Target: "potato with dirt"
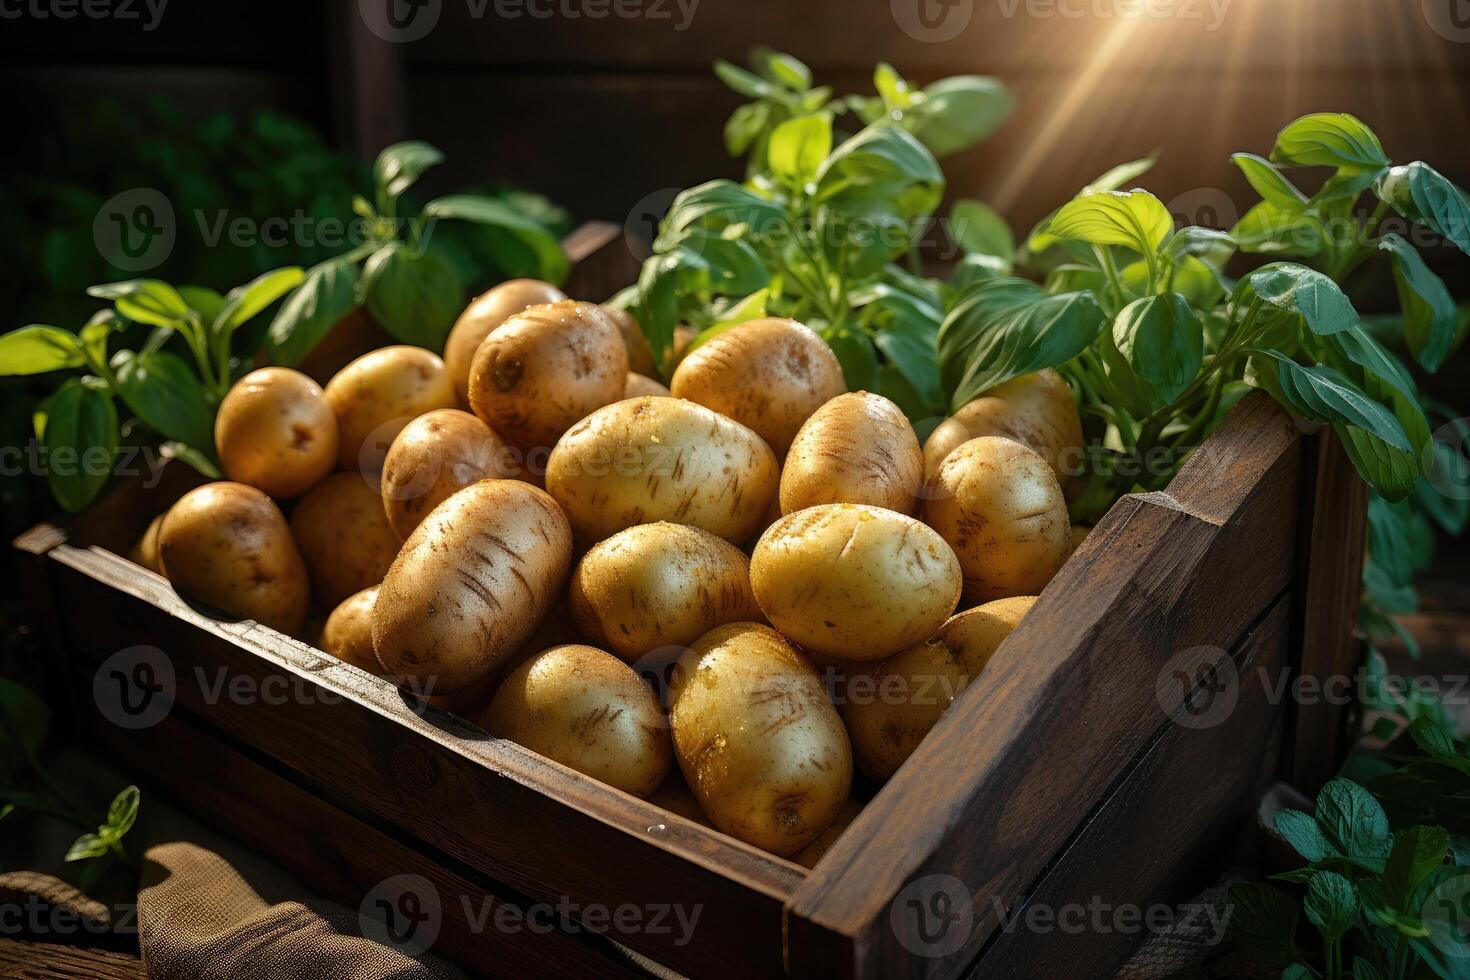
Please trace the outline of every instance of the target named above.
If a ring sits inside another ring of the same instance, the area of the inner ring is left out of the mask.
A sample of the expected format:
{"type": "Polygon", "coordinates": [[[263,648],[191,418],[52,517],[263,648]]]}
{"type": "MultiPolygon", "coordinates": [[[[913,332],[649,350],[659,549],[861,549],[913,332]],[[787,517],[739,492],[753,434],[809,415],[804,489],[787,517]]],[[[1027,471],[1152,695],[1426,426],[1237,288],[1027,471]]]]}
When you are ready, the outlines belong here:
{"type": "Polygon", "coordinates": [[[960,562],[939,534],[913,518],[881,508],[856,504],[829,504],[803,509],[780,519],[763,533],[752,554],[751,577],[756,598],[772,625],[802,647],[822,656],[855,661],[880,660],[930,636],[955,609],[961,590],[960,562]]]}
{"type": "Polygon", "coordinates": [[[546,486],[568,515],[579,541],[588,546],[635,525],[666,521],[703,528],[733,543],[745,542],[759,527],[777,491],[778,464],[769,446],[749,428],[699,405],[677,398],[642,396],[603,407],[570,429],[554,448],[547,463],[546,486]]]}
{"type": "Polygon", "coordinates": [[[381,496],[369,478],[357,472],[340,472],[328,477],[298,502],[291,516],[291,531],[310,573],[314,591],[324,606],[330,609],[354,593],[380,583],[398,553],[402,540],[389,523],[381,496]]]}
{"type": "Polygon", "coordinates": [[[957,555],[964,574],[964,595],[973,602],[1039,594],[1066,560],[1072,550],[1071,527],[1064,495],[1052,469],[1041,455],[1018,442],[1004,437],[979,437],[950,452],[926,487],[922,518],[941,535],[957,555]]]}
{"type": "Polygon", "coordinates": [[[326,384],[325,395],[337,418],[339,435],[338,468],[376,475],[394,438],[410,421],[427,412],[456,405],[454,391],[441,358],[426,349],[399,344],[370,352],[349,363],[326,384]]]}
{"type": "Polygon", "coordinates": [[[813,666],[775,630],[752,622],[722,625],[701,637],[680,659],[670,687],[670,718],[675,754],[683,775],[707,817],[721,831],[783,857],[798,852],[833,822],[851,792],[852,756],[847,734],[813,666]]]}
{"type": "Polygon", "coordinates": [[[338,420],[321,387],[303,373],[282,367],[267,367],[250,372],[234,384],[220,402],[214,428],[216,448],[226,478],[256,487],[278,500],[298,497],[322,480],[337,466],[339,447],[338,420]]]}
{"type": "Polygon", "coordinates": [[[342,601],[329,614],[317,643],[319,648],[345,662],[380,677],[384,672],[374,653],[372,642],[372,611],[379,588],[375,585],[355,593],[342,601]]]}
{"type": "Polygon", "coordinates": [[[472,411],[507,442],[528,454],[553,447],[562,434],[595,410],[623,399],[628,371],[627,351],[620,330],[602,307],[571,300],[531,308],[510,318],[481,343],[472,360],[468,394],[472,411]]]}
{"type": "Polygon", "coordinates": [[[826,402],[847,391],[842,368],[832,350],[816,333],[794,319],[764,318],[737,325],[711,338],[688,353],[673,372],[669,388],[674,397],[688,399],[744,424],[762,437],[779,457],[783,457],[802,424],[826,402]]]}
{"type": "Polygon", "coordinates": [[[597,544],[580,560],[571,578],[570,605],[578,630],[592,642],[631,663],[654,649],[670,645],[686,646],[716,626],[731,622],[758,620],[762,617],[750,587],[749,562],[742,551],[718,536],[693,526],[661,522],[630,527],[597,544]]]}
{"type": "Polygon", "coordinates": [[[400,676],[411,689],[449,695],[469,687],[511,658],[533,633],[556,602],[571,571],[571,528],[557,503],[543,491],[517,480],[484,480],[464,488],[434,509],[409,536],[381,584],[373,615],[374,649],[386,672],[400,676]]]}
{"type": "Polygon", "coordinates": [[[821,406],[800,428],[787,453],[780,480],[780,507],[783,515],[821,504],[842,503],[870,504],[908,515],[914,512],[923,478],[922,452],[910,422],[897,405],[884,397],[867,392],[842,393],[821,406]]]}
{"type": "Polygon", "coordinates": [[[160,525],[158,543],[163,572],[181,595],[204,602],[230,614],[255,621],[293,636],[303,625],[310,597],[307,572],[284,517],[273,500],[259,489],[234,482],[213,482],[189,491],[170,508],[160,525]]]}
{"type": "Polygon", "coordinates": [[[643,396],[669,396],[670,392],[668,388],[654,378],[629,371],[627,376],[624,394],[625,399],[643,396]]]}
{"type": "Polygon", "coordinates": [[[565,645],[551,648],[530,658],[500,684],[481,723],[493,736],[508,739],[581,773],[636,796],[649,796],[664,780],[673,765],[668,724],[653,692],[632,668],[605,651],[587,645],[565,645]]]}
{"type": "Polygon", "coordinates": [[[468,380],[474,354],[485,338],[509,318],[533,306],[559,302],[568,299],[562,291],[549,283],[537,279],[519,278],[501,283],[476,297],[458,317],[445,342],[443,360],[460,405],[468,408],[468,380]]]}
{"type": "Polygon", "coordinates": [[[475,415],[456,409],[440,409],[422,415],[404,428],[392,442],[383,465],[381,483],[382,501],[388,521],[400,539],[406,539],[426,514],[462,488],[485,478],[513,478],[519,471],[512,449],[475,415]]]}

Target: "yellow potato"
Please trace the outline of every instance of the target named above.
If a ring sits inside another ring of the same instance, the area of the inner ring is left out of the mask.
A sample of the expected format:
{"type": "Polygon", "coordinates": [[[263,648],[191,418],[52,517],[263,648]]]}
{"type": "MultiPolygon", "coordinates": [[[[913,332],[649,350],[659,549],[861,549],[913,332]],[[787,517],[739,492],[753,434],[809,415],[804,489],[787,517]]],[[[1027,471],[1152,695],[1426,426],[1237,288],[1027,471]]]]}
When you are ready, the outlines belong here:
{"type": "Polygon", "coordinates": [[[269,367],[252,371],[235,383],[220,402],[215,423],[215,441],[222,468],[228,479],[256,487],[278,500],[299,496],[328,475],[336,466],[339,451],[338,422],[322,389],[306,375],[284,367],[269,367]]]}
{"type": "Polygon", "coordinates": [[[1038,595],[1071,553],[1070,523],[1065,498],[1052,470],[1038,453],[1019,443],[1003,437],[979,437],[952,451],[926,486],[922,517],[954,550],[964,571],[964,596],[975,603],[1019,595],[1038,595]]]}
{"type": "Polygon", "coordinates": [[[144,533],[129,552],[128,556],[131,561],[151,571],[162,574],[162,566],[159,554],[158,536],[164,515],[160,514],[152,519],[144,533]]]}
{"type": "Polygon", "coordinates": [[[676,758],[705,815],[723,832],[779,855],[794,855],[835,819],[852,786],[852,755],[846,732],[812,665],[775,631],[759,624],[739,623],[720,626],[700,638],[681,658],[672,683],[670,720],[676,758]]]}
{"type": "Polygon", "coordinates": [[[324,606],[332,607],[353,594],[380,582],[399,551],[401,539],[389,524],[380,495],[362,474],[344,471],[328,477],[298,502],[291,516],[291,531],[309,570],[314,590],[324,606]]]}
{"type": "Polygon", "coordinates": [[[944,459],[963,443],[981,436],[1001,436],[1013,439],[1038,452],[1053,470],[1064,490],[1070,490],[1082,464],[1083,430],[1074,399],[1066,381],[1054,369],[1045,369],[1003,383],[966,404],[936,428],[924,445],[925,477],[932,479],[944,459]]]}
{"type": "Polygon", "coordinates": [[[792,858],[794,862],[810,869],[815,866],[862,810],[862,804],[854,799],[849,799],[843,804],[834,820],[792,858]]]}
{"type": "Polygon", "coordinates": [[[783,457],[800,427],[821,405],[847,390],[840,364],[831,349],[817,334],[793,319],[765,318],[738,325],[708,340],[685,357],[671,376],[670,390],[675,397],[689,399],[748,426],[768,442],[777,455],[783,457]]]}
{"type": "Polygon", "coordinates": [[[649,395],[654,396],[670,396],[669,389],[653,378],[630,371],[627,376],[624,394],[624,399],[649,395]]]}
{"type": "Polygon", "coordinates": [[[374,610],[373,632],[375,652],[387,672],[402,676],[413,690],[451,694],[471,686],[513,655],[546,616],[566,582],[571,568],[571,533],[565,517],[551,496],[519,480],[485,480],[464,488],[432,511],[408,538],[383,581],[374,610]]]}
{"type": "Polygon", "coordinates": [[[459,316],[446,339],[443,360],[460,405],[468,407],[467,387],[473,356],[483,340],[506,320],[532,306],[553,303],[567,299],[566,295],[554,286],[541,280],[522,278],[507,281],[490,289],[473,300],[459,316]]]}
{"type": "Polygon", "coordinates": [[[357,358],[335,375],[325,387],[325,395],[337,417],[339,437],[338,462],[341,469],[375,474],[380,469],[388,448],[400,430],[416,417],[433,410],[455,406],[453,387],[441,359],[426,349],[402,345],[382,348],[357,358]]]}
{"type": "Polygon", "coordinates": [[[618,327],[600,306],[572,301],[534,307],[509,319],[484,340],[474,355],[469,380],[469,402],[475,414],[511,444],[528,453],[553,446],[565,431],[595,410],[623,398],[628,370],[627,350],[618,327]]]}
{"type": "Polygon", "coordinates": [[[646,396],[606,405],[568,431],[553,450],[547,463],[546,486],[567,514],[580,540],[590,544],[638,524],[667,521],[700,527],[732,542],[744,542],[759,526],[777,490],[778,466],[770,447],[748,428],[694,403],[674,398],[646,396]]]}
{"type": "Polygon", "coordinates": [[[473,415],[456,409],[441,409],[421,415],[402,430],[391,444],[382,469],[382,500],[389,523],[400,539],[406,539],[424,516],[463,487],[486,478],[510,478],[518,472],[511,451],[494,431],[473,415]]]}
{"type": "Polygon", "coordinates": [[[762,535],[752,554],[751,577],[756,598],[772,624],[791,640],[820,655],[858,661],[879,660],[930,636],[955,609],[961,590],[961,566],[948,545],[934,531],[914,519],[882,508],[853,504],[831,504],[809,508],[781,518],[762,535]]]}
{"type": "Polygon", "coordinates": [[[628,355],[630,372],[652,379],[658,376],[658,370],[648,341],[640,326],[628,311],[606,306],[601,307],[618,327],[623,336],[628,355]]]}
{"type": "Polygon", "coordinates": [[[296,634],[304,620],[309,600],[307,573],[284,518],[273,500],[258,489],[234,482],[217,482],[201,486],[184,495],[166,514],[159,531],[159,552],[164,572],[180,594],[208,603],[229,614],[256,621],[286,634],[296,634]]]}
{"type": "Polygon", "coordinates": [[[570,607],[578,629],[589,640],[630,662],[657,648],[671,645],[686,646],[714,627],[729,622],[757,620],[762,616],[751,591],[748,559],[738,548],[712,533],[690,526],[662,522],[631,527],[594,546],[581,560],[571,578],[570,607]]]}
{"type": "Polygon", "coordinates": [[[528,660],[501,683],[484,717],[484,727],[493,735],[510,740],[577,771],[636,796],[647,796],[659,786],[671,768],[672,756],[666,719],[651,690],[630,667],[599,648],[581,645],[565,645],[549,649],[528,660]]]}
{"type": "Polygon", "coordinates": [[[351,595],[336,606],[327,618],[318,643],[319,648],[345,662],[374,675],[382,675],[384,672],[374,653],[372,642],[372,609],[377,596],[378,586],[372,586],[351,595]]]}
{"type": "Polygon", "coordinates": [[[988,665],[1000,645],[1019,624],[1035,603],[1036,596],[1015,596],[991,601],[957,614],[945,623],[937,635],[972,680],[988,665]]]}
{"type": "Polygon", "coordinates": [[[781,472],[780,503],[782,515],[821,504],[842,503],[868,504],[912,515],[922,483],[922,455],[917,438],[905,414],[889,399],[865,391],[839,395],[822,405],[802,426],[791,445],[781,472]]]}

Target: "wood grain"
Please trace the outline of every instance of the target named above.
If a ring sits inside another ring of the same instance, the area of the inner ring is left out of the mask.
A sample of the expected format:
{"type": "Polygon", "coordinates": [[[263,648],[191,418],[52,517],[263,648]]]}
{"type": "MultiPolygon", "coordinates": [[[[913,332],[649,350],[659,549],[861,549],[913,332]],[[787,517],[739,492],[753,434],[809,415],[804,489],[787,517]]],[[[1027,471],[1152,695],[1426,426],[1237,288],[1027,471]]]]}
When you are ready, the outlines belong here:
{"type": "Polygon", "coordinates": [[[130,954],[53,944],[0,938],[0,976],[17,980],[140,980],[149,976],[140,958],[130,954]]]}

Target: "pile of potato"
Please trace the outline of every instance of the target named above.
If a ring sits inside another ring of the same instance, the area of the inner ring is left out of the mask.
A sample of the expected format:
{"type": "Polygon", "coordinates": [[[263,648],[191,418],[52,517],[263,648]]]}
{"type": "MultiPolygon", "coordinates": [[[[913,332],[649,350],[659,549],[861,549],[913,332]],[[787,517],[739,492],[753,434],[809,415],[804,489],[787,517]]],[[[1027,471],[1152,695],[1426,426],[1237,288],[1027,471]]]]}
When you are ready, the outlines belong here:
{"type": "Polygon", "coordinates": [[[215,438],[227,481],[195,488],[152,525],[134,554],[191,598],[299,637],[557,762],[770,851],[811,865],[855,814],[853,763],[873,783],[891,777],[1016,625],[1072,550],[1062,459],[1083,440],[1072,393],[1053,371],[1011,380],[942,422],[922,447],[907,417],[885,397],[846,390],[839,361],[816,334],[795,320],[757,319],[714,336],[682,356],[664,389],[639,328],[626,313],[567,298],[549,284],[516,279],[474,300],[453,328],[443,358],[419,347],[391,346],[356,359],[322,387],[294,370],[266,367],[241,378],[220,405],[215,438]],[[312,600],[327,616],[319,631],[307,626],[312,600]]]}

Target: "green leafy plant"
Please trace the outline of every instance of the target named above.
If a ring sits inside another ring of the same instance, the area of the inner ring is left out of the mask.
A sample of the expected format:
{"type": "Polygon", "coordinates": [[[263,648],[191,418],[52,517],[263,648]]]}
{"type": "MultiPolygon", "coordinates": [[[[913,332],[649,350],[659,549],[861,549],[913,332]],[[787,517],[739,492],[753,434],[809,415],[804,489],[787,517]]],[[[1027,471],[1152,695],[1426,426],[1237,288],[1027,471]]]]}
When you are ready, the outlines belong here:
{"type": "Polygon", "coordinates": [[[661,365],[666,368],[679,324],[695,330],[694,346],[734,324],[765,315],[790,316],[818,330],[837,354],[850,388],[882,391],[916,419],[936,414],[943,406],[935,343],[945,304],[945,287],[895,263],[909,256],[943,196],[944,179],[935,157],[968,147],[990,133],[1014,107],[1009,92],[996,80],[966,75],[916,90],[888,65],[879,65],[874,77],[878,96],[836,99],[829,88],[813,88],[810,69],[792,56],[759,48],[749,71],[718,61],[714,72],[735,90],[756,100],[737,109],[726,125],[726,144],[732,154],[747,154],[747,181],[715,180],[684,191],[673,202],[637,284],[613,300],[635,312],[661,365]],[[849,113],[866,125],[849,134],[840,127],[849,113]]]}

